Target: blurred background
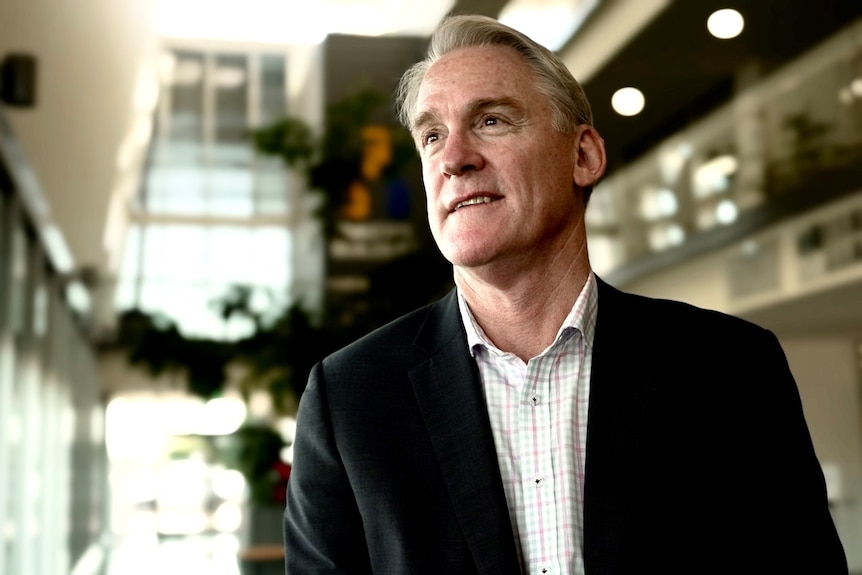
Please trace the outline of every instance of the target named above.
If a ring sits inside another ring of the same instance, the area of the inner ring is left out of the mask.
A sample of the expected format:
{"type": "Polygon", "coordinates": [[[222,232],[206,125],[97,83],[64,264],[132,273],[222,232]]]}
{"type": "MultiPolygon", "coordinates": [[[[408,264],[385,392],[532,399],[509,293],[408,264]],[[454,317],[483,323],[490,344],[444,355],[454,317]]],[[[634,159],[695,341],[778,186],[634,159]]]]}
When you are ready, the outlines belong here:
{"type": "Polygon", "coordinates": [[[427,233],[419,165],[408,136],[395,122],[391,94],[401,72],[422,57],[431,30],[448,13],[477,13],[497,17],[558,52],[586,90],[609,153],[609,171],[593,195],[587,215],[592,265],[604,279],[628,291],[680,300],[746,317],[776,332],[786,351],[827,481],[831,509],[853,573],[862,569],[862,2],[788,0],[201,0],[0,0],[0,573],[12,575],[178,573],[229,575],[281,572],[280,517],[290,469],[295,410],[310,366],[326,354],[397,315],[437,298],[451,288],[451,272],[427,233]]]}

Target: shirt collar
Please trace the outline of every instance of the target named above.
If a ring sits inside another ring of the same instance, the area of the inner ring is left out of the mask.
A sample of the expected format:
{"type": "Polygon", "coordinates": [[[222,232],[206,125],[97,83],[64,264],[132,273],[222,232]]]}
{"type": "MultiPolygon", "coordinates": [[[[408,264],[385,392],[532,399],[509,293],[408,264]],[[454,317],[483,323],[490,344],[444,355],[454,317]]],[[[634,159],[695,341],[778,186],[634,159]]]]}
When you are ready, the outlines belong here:
{"type": "MultiPolygon", "coordinates": [[[[591,272],[572,308],[563,322],[555,338],[554,343],[558,342],[572,330],[580,330],[586,344],[592,349],[594,339],[597,311],[597,294],[596,281],[594,276],[591,272]]],[[[460,314],[466,332],[468,345],[471,354],[474,358],[476,347],[483,347],[499,354],[504,353],[495,346],[490,341],[476,321],[465,300],[462,292],[459,288],[457,292],[460,314]]]]}

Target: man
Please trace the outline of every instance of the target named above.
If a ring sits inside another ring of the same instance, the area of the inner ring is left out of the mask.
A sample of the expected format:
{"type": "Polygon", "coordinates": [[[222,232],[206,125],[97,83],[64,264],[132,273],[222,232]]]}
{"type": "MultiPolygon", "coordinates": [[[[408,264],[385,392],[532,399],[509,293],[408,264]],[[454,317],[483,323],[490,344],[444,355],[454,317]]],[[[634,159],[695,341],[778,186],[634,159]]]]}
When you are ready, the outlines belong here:
{"type": "Polygon", "coordinates": [[[462,574],[847,573],[846,560],[827,507],[823,477],[809,437],[794,380],[774,335],[741,320],[674,302],[651,300],[619,292],[591,274],[583,219],[588,195],[605,170],[604,142],[591,124],[590,106],[577,82],[551,52],[491,19],[464,16],[447,19],[433,36],[428,57],[405,74],[399,90],[400,113],[420,149],[430,226],[440,250],[453,265],[456,290],[437,303],[401,318],[334,354],[314,368],[300,406],[294,463],[285,516],[287,573],[462,574]]]}

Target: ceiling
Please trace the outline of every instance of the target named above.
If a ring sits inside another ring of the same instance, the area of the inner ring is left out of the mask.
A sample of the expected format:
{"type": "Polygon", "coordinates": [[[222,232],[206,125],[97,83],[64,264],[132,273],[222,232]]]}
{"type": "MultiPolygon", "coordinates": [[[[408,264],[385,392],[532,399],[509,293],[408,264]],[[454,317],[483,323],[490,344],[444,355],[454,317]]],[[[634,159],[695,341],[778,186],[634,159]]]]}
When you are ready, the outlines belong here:
{"type": "Polygon", "coordinates": [[[837,0],[691,0],[676,0],[657,14],[649,24],[638,32],[583,85],[593,105],[596,126],[605,139],[609,158],[609,171],[637,157],[652,145],[706,114],[746,81],[769,72],[862,15],[862,3],[837,0]],[[745,28],[737,38],[722,41],[713,37],[706,30],[706,20],[713,11],[722,8],[735,8],[744,16],[745,28]],[[638,87],[645,95],[647,105],[638,116],[623,117],[613,111],[610,104],[612,93],[624,86],[638,87]]]}

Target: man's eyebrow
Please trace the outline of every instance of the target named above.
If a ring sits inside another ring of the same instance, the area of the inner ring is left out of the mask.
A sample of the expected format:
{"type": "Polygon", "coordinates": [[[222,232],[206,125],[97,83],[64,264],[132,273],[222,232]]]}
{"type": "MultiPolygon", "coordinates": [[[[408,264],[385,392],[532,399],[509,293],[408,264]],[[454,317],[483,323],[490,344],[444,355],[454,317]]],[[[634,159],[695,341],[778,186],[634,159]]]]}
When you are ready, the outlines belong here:
{"type": "MultiPolygon", "coordinates": [[[[503,97],[501,98],[481,98],[471,101],[467,108],[468,115],[472,116],[490,109],[499,108],[505,108],[515,110],[522,110],[523,107],[516,98],[503,97]]],[[[416,117],[412,125],[411,132],[415,133],[421,130],[425,126],[439,121],[439,115],[433,110],[426,110],[419,113],[416,117]]]]}
{"type": "Polygon", "coordinates": [[[469,111],[472,114],[495,108],[506,108],[518,110],[523,108],[515,98],[503,97],[501,98],[488,98],[478,99],[470,103],[469,111]]]}
{"type": "Polygon", "coordinates": [[[425,110],[418,114],[412,123],[411,129],[410,131],[414,134],[422,129],[426,125],[436,122],[438,118],[438,114],[431,110],[425,110]]]}

